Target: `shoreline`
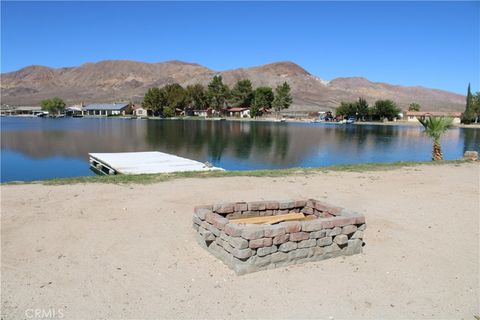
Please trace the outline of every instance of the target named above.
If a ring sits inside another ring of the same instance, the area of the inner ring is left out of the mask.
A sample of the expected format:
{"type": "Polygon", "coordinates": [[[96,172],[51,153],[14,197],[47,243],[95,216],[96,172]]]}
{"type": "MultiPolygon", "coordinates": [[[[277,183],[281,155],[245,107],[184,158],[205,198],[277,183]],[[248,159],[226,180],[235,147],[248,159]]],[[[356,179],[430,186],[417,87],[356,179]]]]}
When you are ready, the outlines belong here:
{"type": "MultiPolygon", "coordinates": [[[[298,123],[321,124],[345,126],[347,125],[342,123],[334,122],[318,121],[314,118],[298,118],[294,119],[286,118],[282,118],[286,120],[282,122],[277,118],[257,118],[253,119],[249,118],[221,117],[208,118],[204,117],[195,116],[177,117],[167,118],[151,117],[133,118],[129,116],[84,116],[80,117],[61,117],[62,119],[66,118],[87,119],[108,119],[143,120],[167,121],[182,120],[209,121],[237,121],[252,122],[285,123],[298,123]]],[[[384,126],[412,126],[423,127],[418,121],[410,121],[400,120],[398,121],[390,121],[386,122],[376,121],[358,121],[354,122],[353,125],[369,125],[384,126]]],[[[457,128],[465,128],[480,129],[480,123],[476,124],[452,124],[452,127],[457,128]]],[[[35,116],[2,116],[1,118],[40,118],[35,116]]],[[[352,125],[348,123],[348,127],[352,125]]]]}
{"type": "Polygon", "coordinates": [[[284,169],[249,170],[241,171],[220,171],[216,170],[196,172],[197,171],[171,173],[151,174],[127,175],[128,174],[84,176],[63,178],[55,178],[43,180],[29,181],[10,181],[0,183],[0,186],[37,184],[50,185],[64,185],[84,183],[99,183],[120,184],[124,183],[135,184],[149,184],[173,180],[193,178],[215,178],[238,177],[283,177],[330,172],[370,172],[396,170],[409,167],[426,166],[459,165],[465,163],[474,163],[480,161],[461,160],[423,161],[406,161],[373,163],[343,164],[320,167],[300,167],[284,169]]]}

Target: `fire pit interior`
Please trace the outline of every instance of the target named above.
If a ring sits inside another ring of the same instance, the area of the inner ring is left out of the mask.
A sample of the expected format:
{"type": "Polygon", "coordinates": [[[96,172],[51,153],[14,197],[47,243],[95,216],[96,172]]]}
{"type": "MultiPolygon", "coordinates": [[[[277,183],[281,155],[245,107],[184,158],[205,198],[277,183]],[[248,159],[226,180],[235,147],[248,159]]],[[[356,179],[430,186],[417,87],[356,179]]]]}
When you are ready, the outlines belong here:
{"type": "Polygon", "coordinates": [[[283,266],[311,261],[316,261],[339,256],[361,253],[363,245],[363,233],[366,227],[364,215],[339,207],[333,206],[317,200],[310,199],[293,201],[262,201],[227,203],[199,206],[195,208],[193,218],[193,226],[197,233],[197,242],[239,274],[243,274],[283,266]]]}

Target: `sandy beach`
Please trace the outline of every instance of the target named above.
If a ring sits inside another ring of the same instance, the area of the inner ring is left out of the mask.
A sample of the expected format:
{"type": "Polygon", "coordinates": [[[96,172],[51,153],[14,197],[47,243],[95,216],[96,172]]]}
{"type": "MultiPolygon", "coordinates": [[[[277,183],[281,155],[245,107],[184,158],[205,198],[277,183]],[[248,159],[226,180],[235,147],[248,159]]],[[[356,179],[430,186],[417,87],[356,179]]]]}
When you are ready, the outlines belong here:
{"type": "Polygon", "coordinates": [[[2,319],[30,318],[35,310],[53,310],[56,318],[77,319],[107,318],[214,319],[244,318],[289,319],[472,319],[479,314],[479,189],[480,163],[423,165],[387,171],[361,172],[331,172],[281,177],[239,177],[196,179],[181,179],[148,185],[81,184],[52,186],[37,184],[1,186],[1,259],[2,319]],[[366,217],[365,247],[362,254],[238,276],[196,243],[191,223],[193,207],[200,204],[231,201],[280,200],[293,198],[315,198],[363,213],[366,217]]]}

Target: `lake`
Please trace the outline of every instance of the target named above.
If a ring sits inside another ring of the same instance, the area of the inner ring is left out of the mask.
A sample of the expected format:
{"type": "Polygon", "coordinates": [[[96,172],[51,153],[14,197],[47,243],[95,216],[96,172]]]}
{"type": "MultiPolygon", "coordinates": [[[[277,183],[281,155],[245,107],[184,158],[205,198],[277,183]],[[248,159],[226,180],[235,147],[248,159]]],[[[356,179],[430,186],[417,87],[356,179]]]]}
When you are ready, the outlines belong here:
{"type": "MultiPolygon", "coordinates": [[[[327,165],[375,162],[410,161],[428,161],[431,157],[431,140],[424,136],[422,126],[341,125],[324,123],[289,123],[233,121],[175,120],[140,120],[101,118],[62,118],[58,119],[36,118],[2,117],[0,121],[1,127],[1,181],[27,181],[53,178],[95,175],[89,168],[88,153],[94,152],[161,151],[204,162],[208,161],[215,166],[230,170],[242,170],[329,166],[327,165]]],[[[480,129],[453,128],[442,138],[444,158],[448,160],[461,158],[465,150],[475,150],[480,152],[480,129]]]]}

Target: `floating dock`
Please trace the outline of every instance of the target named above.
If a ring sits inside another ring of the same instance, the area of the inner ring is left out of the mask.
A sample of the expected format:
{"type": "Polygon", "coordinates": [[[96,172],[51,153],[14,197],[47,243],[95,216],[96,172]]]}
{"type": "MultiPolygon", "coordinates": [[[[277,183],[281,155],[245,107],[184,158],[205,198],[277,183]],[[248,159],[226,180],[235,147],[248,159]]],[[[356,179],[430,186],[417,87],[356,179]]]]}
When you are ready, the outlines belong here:
{"type": "Polygon", "coordinates": [[[134,152],[112,153],[89,153],[89,158],[90,166],[100,173],[111,175],[118,174],[145,174],[168,173],[176,172],[197,171],[225,170],[221,168],[213,167],[207,163],[203,163],[193,160],[161,152],[154,151],[150,152],[134,152]]]}

